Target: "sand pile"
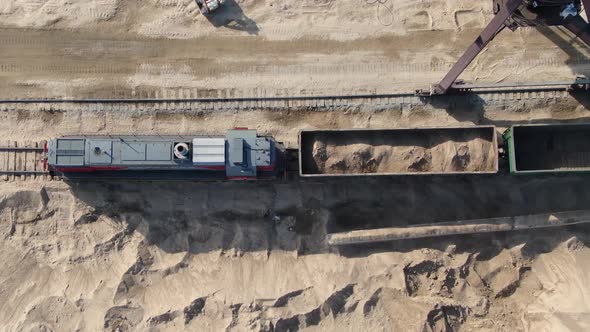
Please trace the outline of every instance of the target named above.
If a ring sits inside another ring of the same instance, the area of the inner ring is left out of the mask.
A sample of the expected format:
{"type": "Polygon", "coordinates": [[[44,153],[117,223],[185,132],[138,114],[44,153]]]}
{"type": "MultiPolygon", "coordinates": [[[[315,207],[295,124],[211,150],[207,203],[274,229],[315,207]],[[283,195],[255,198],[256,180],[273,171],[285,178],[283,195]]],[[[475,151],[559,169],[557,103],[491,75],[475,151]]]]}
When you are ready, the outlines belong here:
{"type": "MultiPolygon", "coordinates": [[[[590,330],[588,229],[581,228],[404,243],[374,248],[328,248],[323,237],[332,228],[379,227],[449,220],[588,208],[589,177],[527,179],[499,176],[468,179],[386,179],[331,183],[311,182],[279,184],[219,183],[93,183],[69,185],[57,182],[1,182],[0,191],[0,327],[8,331],[286,331],[303,330],[354,331],[439,331],[590,330]]],[[[356,1],[292,0],[269,1],[231,0],[224,13],[209,20],[198,13],[194,0],[104,1],[67,0],[10,0],[0,2],[0,39],[2,50],[0,89],[4,98],[41,97],[203,97],[372,93],[414,90],[439,80],[492,16],[490,0],[382,1],[361,6],[356,1]]],[[[0,131],[4,140],[41,139],[67,134],[137,134],[220,133],[229,128],[247,126],[294,144],[297,131],[303,128],[370,128],[523,121],[588,117],[587,110],[579,105],[548,104],[541,107],[521,102],[513,109],[498,108],[474,111],[474,104],[433,106],[437,112],[424,112],[406,107],[384,112],[334,109],[328,112],[222,111],[176,113],[132,108],[96,109],[53,105],[44,111],[19,109],[30,106],[9,106],[0,113],[0,131]]],[[[584,50],[558,30],[532,28],[503,33],[461,78],[489,82],[534,81],[543,76],[563,81],[589,70],[584,50]],[[563,51],[561,37],[571,52],[563,51]]],[[[344,163],[364,171],[392,164],[404,172],[489,168],[488,142],[452,140],[433,144],[411,143],[393,152],[383,144],[347,142],[315,149],[324,167],[344,163]]]]}
{"type": "Polygon", "coordinates": [[[312,147],[312,157],[315,164],[308,166],[313,173],[338,174],[398,173],[428,173],[475,172],[492,172],[496,170],[496,150],[492,140],[478,137],[463,137],[459,139],[442,135],[413,136],[408,133],[408,137],[372,137],[363,139],[353,138],[349,140],[343,140],[332,135],[317,137],[312,147]]]}
{"type": "MultiPolygon", "coordinates": [[[[335,330],[474,331],[588,329],[587,279],[590,260],[589,238],[584,228],[480,237],[444,238],[396,244],[390,247],[328,248],[323,239],[329,228],[344,227],[342,213],[358,222],[416,218],[415,207],[421,206],[421,216],[429,217],[497,211],[496,203],[510,184],[484,180],[469,183],[480,193],[466,195],[461,189],[465,183],[439,181],[400,188],[385,181],[282,184],[259,186],[235,183],[200,184],[196,183],[90,183],[68,186],[62,183],[19,183],[19,189],[0,186],[0,265],[0,322],[6,330],[153,331],[202,330],[253,331],[335,330]],[[407,204],[390,204],[406,197],[414,197],[407,204]],[[355,206],[356,212],[342,211],[355,206]]],[[[572,208],[587,205],[588,196],[567,194],[568,187],[575,193],[588,186],[588,179],[523,180],[506,177],[499,182],[514,181],[511,199],[516,203],[506,207],[506,213],[523,213],[518,207],[533,193],[547,209],[572,208]],[[558,199],[552,193],[557,191],[565,193],[558,199]]]]}

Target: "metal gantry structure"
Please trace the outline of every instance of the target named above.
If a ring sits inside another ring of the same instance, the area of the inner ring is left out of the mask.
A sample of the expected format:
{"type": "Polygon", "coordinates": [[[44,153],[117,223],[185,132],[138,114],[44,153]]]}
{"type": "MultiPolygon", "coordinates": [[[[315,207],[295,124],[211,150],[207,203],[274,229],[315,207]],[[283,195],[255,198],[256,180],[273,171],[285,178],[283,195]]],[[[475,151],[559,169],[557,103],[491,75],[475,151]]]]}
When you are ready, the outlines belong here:
{"type": "Polygon", "coordinates": [[[590,17],[590,0],[493,0],[494,17],[463,54],[440,82],[432,85],[428,91],[422,90],[416,91],[417,95],[423,96],[442,95],[454,90],[461,90],[462,86],[458,84],[457,79],[469,65],[497,34],[507,28],[513,31],[520,27],[544,25],[545,26],[563,26],[590,47],[590,25],[580,15],[583,6],[587,17],[590,17]]]}

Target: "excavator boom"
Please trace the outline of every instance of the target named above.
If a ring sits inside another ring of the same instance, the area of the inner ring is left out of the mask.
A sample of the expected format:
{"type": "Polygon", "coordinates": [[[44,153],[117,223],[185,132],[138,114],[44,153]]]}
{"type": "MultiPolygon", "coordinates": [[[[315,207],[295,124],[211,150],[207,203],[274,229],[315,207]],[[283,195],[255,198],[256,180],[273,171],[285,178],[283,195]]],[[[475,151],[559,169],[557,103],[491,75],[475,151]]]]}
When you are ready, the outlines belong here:
{"type": "Polygon", "coordinates": [[[563,26],[583,41],[590,46],[590,24],[579,15],[583,4],[587,18],[590,14],[590,0],[493,0],[495,16],[463,54],[440,82],[432,85],[428,91],[422,90],[415,91],[420,96],[443,95],[454,89],[461,89],[461,86],[456,83],[458,78],[477,56],[497,34],[507,27],[514,31],[517,27],[542,25],[553,26],[563,26]]]}

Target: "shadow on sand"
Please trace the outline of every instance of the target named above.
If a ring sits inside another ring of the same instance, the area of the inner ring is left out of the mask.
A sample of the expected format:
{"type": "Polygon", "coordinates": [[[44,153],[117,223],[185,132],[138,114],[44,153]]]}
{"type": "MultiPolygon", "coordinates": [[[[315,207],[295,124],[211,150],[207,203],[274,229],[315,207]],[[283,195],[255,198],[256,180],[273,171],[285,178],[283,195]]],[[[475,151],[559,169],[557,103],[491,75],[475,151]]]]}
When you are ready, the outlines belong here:
{"type": "Polygon", "coordinates": [[[246,32],[251,35],[257,35],[259,31],[259,28],[255,21],[245,15],[245,14],[239,5],[233,0],[226,0],[225,4],[214,12],[208,15],[204,15],[207,20],[216,28],[223,27],[234,30],[246,32]]]}
{"type": "Polygon", "coordinates": [[[578,49],[582,48],[590,51],[589,46],[585,44],[582,40],[573,36],[573,34],[563,27],[551,27],[540,25],[535,27],[538,32],[540,33],[566,53],[569,57],[565,62],[572,70],[572,71],[578,75],[586,76],[590,74],[590,68],[579,68],[581,64],[587,64],[589,61],[588,57],[578,49]]]}
{"type": "MultiPolygon", "coordinates": [[[[491,106],[476,94],[470,93],[465,93],[460,95],[434,96],[430,98],[425,98],[425,103],[435,108],[446,110],[449,115],[460,121],[470,121],[476,124],[488,124],[500,126],[508,126],[515,124],[522,123],[522,121],[497,121],[486,118],[485,111],[491,106]]],[[[554,45],[560,48],[569,58],[563,63],[571,68],[574,73],[580,77],[588,77],[590,74],[590,59],[588,59],[587,52],[583,52],[579,49],[584,49],[590,53],[590,48],[581,40],[575,37],[563,27],[549,27],[541,25],[534,27],[538,32],[544,36],[554,45]]],[[[571,91],[570,94],[572,101],[576,101],[586,109],[590,111],[590,94],[586,91],[571,91]]],[[[534,108],[533,102],[529,101],[514,100],[507,102],[507,107],[518,107],[519,104],[523,107],[534,108]]],[[[531,121],[528,123],[551,123],[564,122],[550,118],[531,121]]],[[[578,119],[565,122],[590,122],[590,118],[578,118],[578,119]]],[[[537,82],[545,80],[552,81],[551,79],[541,78],[534,81],[537,82]]],[[[489,47],[499,47],[502,45],[495,45],[493,44],[489,47]]],[[[572,82],[576,77],[571,78],[572,82]]],[[[496,104],[500,105],[501,101],[496,104]]]]}
{"type": "Polygon", "coordinates": [[[424,103],[429,107],[446,112],[451,117],[461,122],[470,122],[476,125],[494,125],[500,127],[506,127],[517,124],[528,123],[534,124],[567,123],[590,123],[590,116],[577,116],[572,119],[564,118],[568,111],[572,111],[581,104],[586,110],[590,110],[590,94],[586,90],[569,91],[569,98],[556,102],[541,99],[533,100],[520,100],[498,101],[488,102],[475,93],[465,93],[457,95],[450,95],[434,96],[429,98],[425,98],[424,103]],[[511,110],[525,114],[530,111],[533,116],[536,109],[544,109],[546,117],[542,118],[538,118],[538,114],[534,119],[517,119],[511,120],[490,118],[486,113],[491,111],[500,112],[511,112],[511,110]]]}
{"type": "MultiPolygon", "coordinates": [[[[71,184],[72,193],[93,210],[78,218],[77,225],[93,222],[102,216],[127,225],[127,233],[138,232],[143,235],[147,244],[154,245],[168,253],[185,252],[196,254],[219,250],[226,252],[269,252],[273,250],[297,251],[298,256],[330,251],[324,240],[326,233],[372,228],[405,226],[437,222],[586,209],[590,204],[590,175],[572,175],[534,177],[502,175],[484,176],[433,176],[378,179],[354,179],[266,183],[131,182],[83,182],[71,184]]],[[[444,249],[447,244],[459,243],[457,250],[470,250],[482,244],[499,251],[504,246],[531,241],[543,233],[548,239],[555,235],[556,241],[546,241],[551,247],[573,233],[587,233],[589,227],[582,226],[556,230],[443,238],[428,240],[403,241],[379,245],[341,249],[341,253],[348,256],[364,256],[384,250],[404,252],[420,248],[444,249]]],[[[544,252],[546,248],[537,248],[532,252],[544,252]]]]}

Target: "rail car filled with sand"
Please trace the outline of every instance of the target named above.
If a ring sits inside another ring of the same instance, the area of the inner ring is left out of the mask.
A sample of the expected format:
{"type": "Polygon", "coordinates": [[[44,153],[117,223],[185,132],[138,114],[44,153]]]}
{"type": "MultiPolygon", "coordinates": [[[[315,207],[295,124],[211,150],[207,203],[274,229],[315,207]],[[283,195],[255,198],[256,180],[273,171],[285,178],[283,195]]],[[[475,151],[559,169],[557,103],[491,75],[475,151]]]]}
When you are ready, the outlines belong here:
{"type": "Polygon", "coordinates": [[[495,126],[477,126],[475,127],[425,128],[407,129],[358,129],[336,130],[305,130],[300,133],[299,141],[300,147],[300,174],[307,177],[320,176],[400,175],[425,174],[455,174],[460,173],[471,174],[494,173],[498,172],[498,146],[495,126]]]}

